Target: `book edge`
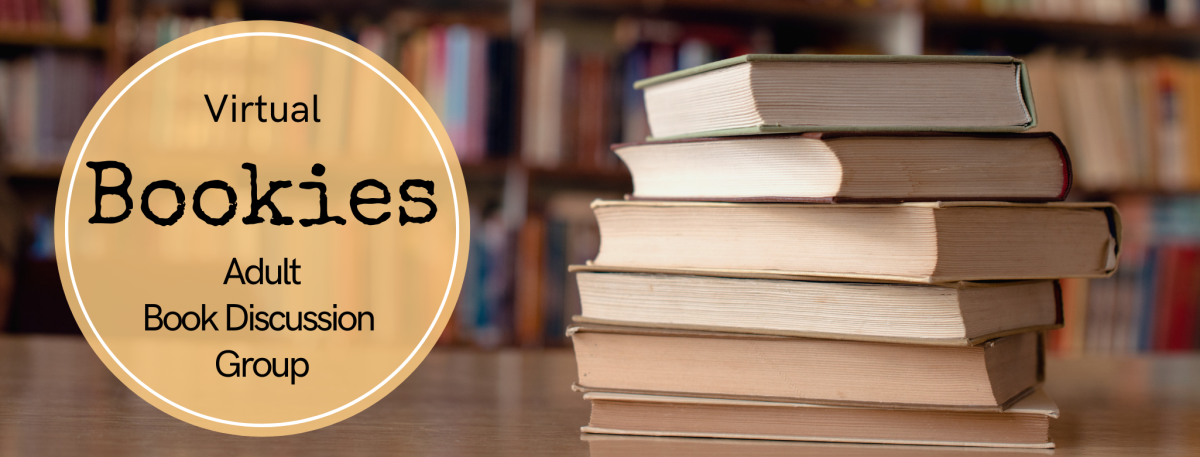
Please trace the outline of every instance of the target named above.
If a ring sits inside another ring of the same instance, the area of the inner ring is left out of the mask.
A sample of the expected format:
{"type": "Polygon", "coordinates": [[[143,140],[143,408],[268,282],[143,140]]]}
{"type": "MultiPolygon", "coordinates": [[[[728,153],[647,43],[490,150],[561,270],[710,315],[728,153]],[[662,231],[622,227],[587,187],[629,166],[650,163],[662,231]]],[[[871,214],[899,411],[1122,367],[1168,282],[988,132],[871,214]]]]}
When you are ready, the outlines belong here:
{"type": "Polygon", "coordinates": [[[677,197],[664,197],[629,195],[625,197],[627,201],[661,201],[684,202],[715,202],[738,203],[813,203],[836,204],[871,203],[884,203],[888,204],[903,203],[944,202],[948,201],[963,202],[991,202],[1002,201],[1012,203],[1051,203],[1062,202],[1065,198],[1065,193],[1052,197],[1008,197],[998,196],[976,197],[949,196],[913,197],[891,198],[871,198],[836,196],[830,197],[789,197],[773,196],[751,197],[707,197],[699,198],[677,197]]]}
{"type": "Polygon", "coordinates": [[[639,90],[647,87],[682,78],[740,64],[758,61],[787,62],[914,62],[989,63],[1004,64],[1018,62],[1021,60],[1006,56],[968,56],[946,55],[915,55],[911,56],[895,55],[833,55],[811,54],[746,54],[741,56],[734,57],[664,74],[642,79],[634,82],[633,88],[639,90]]]}
{"type": "Polygon", "coordinates": [[[646,139],[647,142],[682,140],[711,137],[752,136],[775,134],[800,133],[850,133],[891,132],[950,133],[1022,133],[1033,127],[1029,124],[1001,126],[886,126],[836,125],[791,125],[759,124],[752,126],[711,130],[658,137],[651,136],[646,139]]]}
{"type": "Polygon", "coordinates": [[[866,283],[910,287],[940,287],[956,289],[983,288],[1001,287],[1047,281],[1054,281],[1054,279],[1036,279],[980,282],[974,281],[959,281],[933,284],[891,281],[863,281],[856,278],[843,278],[831,276],[799,276],[767,270],[710,270],[645,267],[633,267],[610,265],[598,265],[590,262],[586,264],[574,264],[568,266],[568,272],[576,273],[580,272],[683,275],[745,279],[789,280],[800,281],[858,284],[866,283]]]}
{"type": "MultiPolygon", "coordinates": [[[[758,396],[750,395],[709,394],[693,392],[661,391],[653,391],[629,389],[595,388],[582,385],[577,382],[570,387],[573,391],[586,394],[592,392],[601,392],[661,396],[668,396],[753,401],[759,401],[783,403],[801,403],[837,407],[881,408],[885,409],[904,410],[979,412],[1003,412],[1017,401],[1007,402],[1003,405],[954,405],[923,403],[903,403],[801,398],[758,396]]],[[[1019,400],[1027,396],[1033,390],[1041,387],[1033,386],[1013,398],[1019,400]]]]}
{"type": "MultiPolygon", "coordinates": [[[[920,207],[937,209],[967,207],[991,207],[1036,208],[1087,209],[1104,210],[1116,210],[1116,205],[1110,202],[1055,202],[1039,203],[996,201],[968,201],[957,200],[951,201],[916,202],[888,203],[851,203],[836,205],[817,205],[798,203],[790,204],[784,203],[771,206],[780,206],[831,209],[853,207],[880,207],[884,208],[907,207],[920,207]]],[[[701,207],[744,206],[744,203],[737,203],[702,201],[629,200],[617,200],[595,199],[590,205],[592,209],[609,206],[696,206],[701,207]]]]}
{"type": "Polygon", "coordinates": [[[957,132],[935,131],[815,131],[800,133],[787,133],[769,134],[739,137],[700,137],[680,139],[617,143],[611,144],[610,149],[615,150],[630,147],[647,145],[704,142],[727,141],[751,141],[761,139],[799,138],[825,140],[840,138],[855,137],[967,137],[1000,138],[1041,138],[1054,137],[1061,146],[1061,141],[1055,133],[1042,131],[1036,132],[957,132]]]}
{"type": "Polygon", "coordinates": [[[968,447],[1013,448],[1038,449],[1053,449],[1055,445],[1052,441],[1045,443],[1032,443],[1028,444],[1018,443],[955,442],[945,441],[895,440],[884,440],[795,436],[785,435],[762,435],[719,433],[705,433],[628,430],[612,429],[584,426],[580,430],[584,433],[619,435],[670,437],[688,437],[755,440],[796,441],[871,444],[891,444],[914,445],[968,447]]]}
{"type": "MultiPolygon", "coordinates": [[[[776,401],[748,400],[725,398],[713,398],[623,393],[607,391],[593,390],[584,392],[583,400],[619,401],[630,402],[714,405],[771,407],[790,408],[855,409],[889,409],[885,408],[848,405],[830,405],[818,404],[801,401],[776,401]]],[[[1004,411],[996,412],[976,411],[991,414],[1015,414],[1034,415],[1057,418],[1059,413],[1058,407],[1045,391],[1039,387],[1004,411]]],[[[899,411],[945,411],[941,409],[916,410],[911,408],[900,408],[899,411]]]]}
{"type": "MultiPolygon", "coordinates": [[[[686,274],[702,276],[739,277],[773,277],[783,279],[794,279],[817,280],[824,278],[831,281],[850,282],[865,282],[922,285],[943,285],[961,283],[972,283],[986,281],[1035,281],[1056,279],[1059,277],[1021,276],[1013,276],[995,279],[962,277],[912,276],[843,273],[779,270],[714,269],[683,267],[656,267],[645,266],[636,268],[643,270],[671,274],[686,274]]],[[[1116,269],[1095,274],[1071,276],[1073,278],[1103,278],[1110,277],[1116,269]]],[[[602,268],[621,268],[617,265],[595,264],[593,260],[589,260],[589,265],[595,265],[602,268]]]]}
{"type": "Polygon", "coordinates": [[[736,335],[755,335],[877,343],[950,347],[975,347],[995,339],[1028,332],[1036,332],[1061,328],[1061,323],[1025,327],[994,332],[974,337],[952,338],[927,338],[872,335],[863,335],[809,331],[796,331],[743,327],[734,327],[630,321],[596,318],[578,315],[571,318],[573,322],[583,325],[591,324],[597,325],[708,332],[736,335]]]}

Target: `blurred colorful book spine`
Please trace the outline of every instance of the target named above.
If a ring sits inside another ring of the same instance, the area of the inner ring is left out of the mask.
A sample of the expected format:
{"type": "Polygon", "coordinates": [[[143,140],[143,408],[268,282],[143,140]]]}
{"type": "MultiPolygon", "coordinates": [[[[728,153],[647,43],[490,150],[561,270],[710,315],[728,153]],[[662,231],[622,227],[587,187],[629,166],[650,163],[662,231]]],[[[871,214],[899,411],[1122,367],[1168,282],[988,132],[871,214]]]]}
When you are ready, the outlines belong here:
{"type": "Polygon", "coordinates": [[[0,128],[3,133],[3,159],[11,166],[37,169],[61,166],[81,124],[104,89],[102,62],[85,53],[40,50],[31,55],[0,61],[0,128]]]}
{"type": "Polygon", "coordinates": [[[1122,213],[1124,224],[1124,242],[1120,269],[1113,277],[1101,279],[1070,279],[1062,281],[1065,328],[1049,333],[1048,349],[1063,354],[1099,353],[1115,354],[1159,351],[1180,351],[1200,349],[1200,312],[1200,196],[1144,196],[1122,196],[1114,200],[1122,213]]]}

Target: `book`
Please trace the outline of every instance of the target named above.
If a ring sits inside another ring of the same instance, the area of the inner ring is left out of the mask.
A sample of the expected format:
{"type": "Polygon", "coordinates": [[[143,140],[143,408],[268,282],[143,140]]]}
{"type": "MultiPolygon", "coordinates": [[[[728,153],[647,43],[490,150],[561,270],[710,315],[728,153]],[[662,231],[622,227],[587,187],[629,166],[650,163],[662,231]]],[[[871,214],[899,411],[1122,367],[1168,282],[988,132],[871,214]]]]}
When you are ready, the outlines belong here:
{"type": "Polygon", "coordinates": [[[774,402],[593,392],[583,395],[592,405],[590,423],[581,429],[585,433],[657,436],[896,444],[993,447],[1054,448],[1049,436],[1049,419],[1058,417],[1058,408],[1044,392],[1038,389],[1003,412],[923,410],[831,406],[786,402],[774,402]]]}
{"type": "Polygon", "coordinates": [[[989,280],[1048,279],[1067,277],[1104,277],[1116,270],[1121,224],[1115,207],[1108,203],[1070,203],[1022,204],[991,202],[955,202],[827,205],[617,201],[596,201],[592,205],[600,227],[602,243],[594,264],[600,266],[652,268],[682,271],[759,271],[810,276],[931,283],[989,280]]]}
{"type": "Polygon", "coordinates": [[[894,131],[1017,132],[1036,126],[1036,116],[1027,75],[1022,60],[1006,57],[968,56],[871,56],[750,54],[637,81],[635,88],[643,89],[650,130],[655,139],[818,131],[894,131]]]}
{"type": "Polygon", "coordinates": [[[486,90],[488,94],[485,121],[487,158],[505,158],[513,150],[515,142],[516,121],[518,114],[515,90],[516,84],[516,47],[512,41],[504,39],[493,39],[488,42],[486,61],[488,66],[486,90]]]}
{"type": "Polygon", "coordinates": [[[551,168],[558,166],[563,158],[564,111],[569,107],[564,106],[564,84],[567,73],[568,61],[567,38],[561,31],[554,29],[538,35],[524,61],[524,88],[522,106],[521,158],[526,164],[551,168]]]}
{"type": "Polygon", "coordinates": [[[1032,281],[927,285],[790,280],[759,276],[739,278],[651,273],[578,266],[570,268],[575,272],[583,311],[575,322],[837,339],[970,346],[998,337],[1033,330],[1046,330],[1061,327],[1061,299],[1058,285],[1052,281],[1032,281]]]}
{"type": "Polygon", "coordinates": [[[877,133],[862,132],[715,138],[614,145],[614,149],[631,171],[634,183],[633,198],[659,200],[846,202],[865,201],[897,201],[982,200],[1046,202],[1063,200],[1070,190],[1072,177],[1069,157],[1060,140],[1053,133],[1007,134],[877,133]]]}
{"type": "Polygon", "coordinates": [[[80,126],[104,90],[102,62],[87,54],[67,51],[38,50],[34,54],[0,62],[0,150],[2,154],[0,161],[19,168],[37,169],[61,166],[80,126]]]}
{"type": "Polygon", "coordinates": [[[1028,332],[992,340],[976,346],[955,347],[839,340],[583,324],[567,330],[574,343],[579,379],[576,390],[736,399],[787,401],[799,400],[819,404],[903,408],[929,408],[993,411],[1002,411],[1031,392],[1040,381],[1042,370],[1040,333],[1028,332]]]}
{"type": "Polygon", "coordinates": [[[792,441],[707,438],[667,437],[582,433],[579,438],[587,444],[591,457],[638,456],[676,457],[750,455],[764,457],[820,456],[825,457],[921,457],[962,456],[981,457],[1054,456],[1054,449],[929,446],[792,441]]]}

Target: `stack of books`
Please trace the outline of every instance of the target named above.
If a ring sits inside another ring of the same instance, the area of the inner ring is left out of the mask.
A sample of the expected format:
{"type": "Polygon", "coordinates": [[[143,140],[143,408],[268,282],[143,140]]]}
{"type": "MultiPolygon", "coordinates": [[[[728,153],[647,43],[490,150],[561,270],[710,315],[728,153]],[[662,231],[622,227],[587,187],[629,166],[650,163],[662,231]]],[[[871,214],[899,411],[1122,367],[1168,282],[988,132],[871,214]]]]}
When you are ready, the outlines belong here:
{"type": "Polygon", "coordinates": [[[595,201],[592,206],[600,225],[601,247],[596,260],[571,268],[577,275],[583,313],[571,330],[580,377],[575,388],[593,403],[591,420],[584,433],[994,447],[1052,447],[1048,424],[1058,409],[1042,389],[1044,331],[1061,326],[1061,293],[1055,277],[1106,277],[1116,270],[1121,219],[1112,204],[1062,203],[1072,183],[1070,163],[1062,143],[1051,133],[1019,133],[1037,124],[1024,64],[1014,58],[748,55],[641,81],[653,140],[613,147],[632,172],[636,191],[624,201],[595,201]]]}

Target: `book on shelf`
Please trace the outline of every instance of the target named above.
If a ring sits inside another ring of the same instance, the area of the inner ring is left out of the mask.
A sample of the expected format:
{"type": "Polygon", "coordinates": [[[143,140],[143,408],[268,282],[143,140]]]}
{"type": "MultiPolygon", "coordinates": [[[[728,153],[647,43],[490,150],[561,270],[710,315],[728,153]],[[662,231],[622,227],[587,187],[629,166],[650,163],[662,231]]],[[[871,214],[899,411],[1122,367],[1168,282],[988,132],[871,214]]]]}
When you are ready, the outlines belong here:
{"type": "Polygon", "coordinates": [[[872,408],[821,405],[793,402],[779,402],[593,392],[585,393],[584,398],[592,403],[592,411],[589,424],[581,429],[586,433],[655,436],[861,443],[1032,448],[1054,448],[1049,436],[1049,419],[1058,417],[1058,407],[1042,390],[1038,389],[1003,412],[872,408]]]}
{"type": "Polygon", "coordinates": [[[520,216],[515,232],[507,225],[513,216],[489,200],[486,194],[472,194],[477,200],[471,200],[472,227],[470,257],[458,303],[441,341],[447,343],[467,343],[485,347],[513,344],[524,346],[565,346],[568,342],[565,331],[580,308],[574,275],[568,274],[567,267],[595,257],[599,243],[598,229],[589,205],[594,199],[620,197],[616,192],[576,191],[558,193],[548,199],[539,211],[520,216]]]}
{"type": "Polygon", "coordinates": [[[1172,0],[1162,1],[1140,0],[1091,0],[1085,1],[1063,0],[929,0],[924,3],[927,10],[934,13],[952,13],[976,16],[1025,18],[1037,20],[1106,23],[1128,23],[1144,20],[1153,15],[1165,15],[1172,24],[1186,24],[1193,20],[1196,6],[1194,0],[1172,0]]]}
{"type": "MultiPolygon", "coordinates": [[[[601,51],[573,49],[569,44],[575,34],[568,28],[555,28],[539,33],[527,48],[523,63],[523,84],[521,114],[521,158],[525,163],[539,167],[552,168],[570,165],[585,169],[617,169],[617,162],[608,148],[618,127],[612,119],[618,99],[614,98],[612,81],[618,76],[619,66],[613,64],[613,58],[601,51]]],[[[586,35],[573,41],[589,41],[593,37],[586,35]]]]}
{"type": "Polygon", "coordinates": [[[1112,277],[1097,279],[1069,279],[1062,281],[1065,327],[1048,334],[1048,350],[1062,354],[1125,354],[1155,351],[1185,351],[1200,348],[1200,330],[1197,325],[1198,309],[1195,286],[1200,275],[1200,261],[1196,261],[1200,218],[1196,218],[1199,199],[1193,195],[1166,195],[1128,194],[1114,199],[1122,214],[1123,237],[1120,269],[1112,277]]]}
{"type": "Polygon", "coordinates": [[[442,121],[461,161],[465,163],[476,163],[508,153],[512,145],[512,94],[514,90],[515,72],[512,65],[513,45],[508,39],[490,37],[484,29],[458,24],[415,29],[394,38],[396,52],[384,55],[421,93],[442,121]]]}
{"type": "Polygon", "coordinates": [[[96,3],[86,0],[0,0],[0,29],[19,32],[28,30],[59,31],[70,39],[82,39],[88,36],[94,24],[105,21],[107,11],[103,11],[107,4],[105,1],[96,3]]]}
{"type": "Polygon", "coordinates": [[[862,56],[753,54],[724,60],[639,81],[635,86],[643,90],[650,129],[655,139],[819,131],[933,131],[956,132],[1019,132],[1038,125],[1024,62],[1010,57],[963,56],[862,56]]]}
{"type": "Polygon", "coordinates": [[[576,265],[571,268],[577,279],[583,312],[575,322],[680,329],[705,330],[740,333],[955,346],[976,345],[988,340],[1017,333],[1061,327],[1062,316],[1060,290],[1054,281],[1028,281],[927,285],[825,281],[755,275],[739,278],[652,273],[636,269],[611,269],[576,265]]]}
{"type": "Polygon", "coordinates": [[[1025,204],[990,202],[954,202],[826,205],[683,202],[595,201],[592,206],[598,220],[603,241],[594,264],[600,266],[734,273],[762,272],[879,281],[930,283],[963,281],[1105,277],[1115,271],[1120,241],[1120,218],[1113,205],[1106,203],[1067,203],[1025,204]]]}
{"type": "Polygon", "coordinates": [[[567,38],[560,30],[550,30],[539,35],[525,58],[522,125],[522,160],[529,164],[547,167],[556,167],[561,162],[565,143],[563,137],[565,112],[569,108],[563,101],[566,96],[564,86],[568,73],[568,61],[567,38]]]}
{"type": "Polygon", "coordinates": [[[630,170],[634,183],[633,199],[660,200],[841,202],[868,201],[879,202],[965,200],[1018,201],[1062,201],[1071,188],[1071,163],[1063,144],[1053,133],[965,134],[882,132],[815,133],[696,139],[615,145],[613,149],[630,170]]]}
{"type": "Polygon", "coordinates": [[[990,340],[977,346],[956,347],[898,343],[872,342],[716,332],[583,324],[569,329],[574,345],[579,374],[576,390],[736,399],[787,401],[795,400],[830,405],[849,405],[895,408],[935,408],[951,410],[1003,411],[1034,390],[1042,378],[1042,344],[1039,332],[1028,332],[990,340]]]}
{"type": "Polygon", "coordinates": [[[0,60],[0,138],[3,142],[4,161],[19,168],[48,169],[61,166],[80,126],[105,89],[102,62],[86,53],[39,50],[32,55],[9,60],[0,60]]]}
{"type": "Polygon", "coordinates": [[[1125,193],[1144,190],[1179,192],[1200,190],[1200,102],[1200,86],[1194,83],[1200,76],[1200,66],[1185,59],[1166,56],[1125,59],[1113,56],[1086,58],[1077,54],[1044,49],[1025,58],[1031,76],[1032,90],[1037,101],[1039,124],[1034,130],[1052,130],[1058,134],[1071,152],[1077,187],[1092,192],[1125,193]]]}
{"type": "Polygon", "coordinates": [[[462,25],[451,25],[436,35],[442,41],[436,49],[444,54],[437,60],[444,65],[437,70],[443,82],[438,113],[458,156],[465,162],[480,162],[486,157],[487,130],[485,122],[488,117],[487,109],[491,106],[488,101],[488,59],[489,40],[484,31],[462,25]]]}

